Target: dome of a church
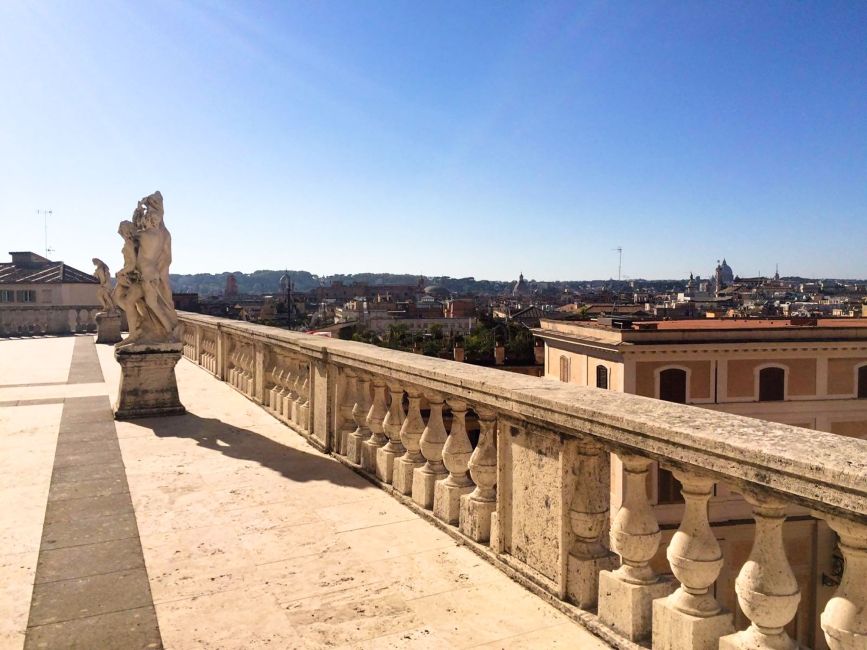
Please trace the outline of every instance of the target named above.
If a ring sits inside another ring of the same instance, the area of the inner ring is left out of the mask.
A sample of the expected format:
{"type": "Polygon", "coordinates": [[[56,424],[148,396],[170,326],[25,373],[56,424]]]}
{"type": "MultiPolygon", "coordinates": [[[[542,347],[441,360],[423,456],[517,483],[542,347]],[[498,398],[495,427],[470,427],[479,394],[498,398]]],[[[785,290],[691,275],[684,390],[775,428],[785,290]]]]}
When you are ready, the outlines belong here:
{"type": "Polygon", "coordinates": [[[529,296],[531,292],[529,286],[526,282],[522,273],[521,275],[520,273],[518,281],[515,284],[512,290],[512,296],[529,296]]]}

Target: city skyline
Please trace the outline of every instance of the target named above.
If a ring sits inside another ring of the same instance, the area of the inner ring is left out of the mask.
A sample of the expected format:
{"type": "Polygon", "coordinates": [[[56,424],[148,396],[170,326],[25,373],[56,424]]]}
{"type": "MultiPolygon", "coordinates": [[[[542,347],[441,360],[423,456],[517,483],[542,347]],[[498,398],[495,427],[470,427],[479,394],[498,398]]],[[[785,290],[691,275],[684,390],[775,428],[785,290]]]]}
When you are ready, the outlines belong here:
{"type": "Polygon", "coordinates": [[[820,278],[863,278],[867,196],[864,106],[867,99],[867,45],[862,36],[867,7],[847,3],[673,6],[656,3],[610,5],[554,3],[489,6],[351,3],[237,8],[218,4],[155,4],[45,5],[10,2],[0,8],[7,35],[0,44],[3,81],[14,100],[0,105],[3,149],[0,219],[8,249],[44,252],[43,220],[36,210],[52,209],[48,235],[53,257],[87,271],[94,255],[118,268],[121,242],[114,230],[140,197],[159,188],[166,199],[166,222],[173,229],[176,273],[295,267],[322,274],[370,271],[509,280],[520,271],[537,280],[617,277],[617,246],[624,247],[622,276],[664,279],[709,274],[723,255],[740,276],[780,272],[820,278]]]}

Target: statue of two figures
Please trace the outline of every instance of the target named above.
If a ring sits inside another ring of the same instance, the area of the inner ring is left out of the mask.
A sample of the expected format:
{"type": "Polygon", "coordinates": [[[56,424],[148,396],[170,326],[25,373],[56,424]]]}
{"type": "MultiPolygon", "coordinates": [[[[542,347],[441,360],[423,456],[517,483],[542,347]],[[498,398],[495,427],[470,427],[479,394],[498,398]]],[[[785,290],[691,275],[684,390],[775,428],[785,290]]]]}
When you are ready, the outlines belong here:
{"type": "Polygon", "coordinates": [[[100,282],[98,297],[106,313],[115,313],[119,306],[127,316],[129,336],[116,346],[120,348],[136,344],[175,343],[180,340],[179,322],[173,304],[169,276],[169,268],[171,261],[171,236],[164,223],[163,195],[158,191],[138,201],[131,220],[125,220],[120,223],[118,232],[125,242],[122,249],[124,265],[116,274],[117,283],[113,290],[110,285],[110,271],[103,261],[94,258],[95,274],[100,282]]]}
{"type": "Polygon", "coordinates": [[[127,317],[129,336],[115,345],[115,357],[121,366],[121,380],[115,412],[116,419],[182,414],[184,409],[179,400],[174,368],[181,355],[181,327],[173,303],[169,277],[169,267],[172,261],[171,236],[164,223],[163,197],[158,191],[139,200],[131,218],[120,223],[118,232],[123,239],[123,267],[117,272],[115,289],[99,293],[107,310],[109,300],[123,310],[127,317]]]}

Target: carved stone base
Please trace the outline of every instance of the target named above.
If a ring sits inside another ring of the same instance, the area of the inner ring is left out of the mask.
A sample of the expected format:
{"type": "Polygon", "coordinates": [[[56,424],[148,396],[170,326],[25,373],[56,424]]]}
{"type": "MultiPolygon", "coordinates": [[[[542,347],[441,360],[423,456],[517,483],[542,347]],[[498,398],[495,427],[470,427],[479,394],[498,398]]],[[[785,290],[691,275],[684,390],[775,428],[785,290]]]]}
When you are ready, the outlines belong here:
{"type": "Polygon", "coordinates": [[[376,474],[377,478],[386,483],[392,483],[393,471],[396,458],[402,456],[404,452],[396,452],[389,450],[385,447],[376,450],[376,474]]]}
{"type": "Polygon", "coordinates": [[[720,637],[734,633],[733,617],[731,613],[724,610],[714,616],[706,617],[698,617],[679,611],[670,604],[668,597],[653,601],[652,607],[653,615],[652,648],[662,650],[716,650],[720,645],[720,637]]]}
{"type": "Polygon", "coordinates": [[[404,495],[408,496],[412,494],[413,486],[413,474],[415,469],[424,465],[423,461],[419,462],[407,461],[403,456],[394,461],[392,480],[392,484],[395,490],[404,495]]]}
{"type": "Polygon", "coordinates": [[[567,569],[567,584],[566,591],[568,599],[574,604],[583,609],[595,609],[598,601],[599,587],[599,575],[601,571],[610,571],[616,569],[620,561],[616,554],[610,553],[598,558],[580,558],[570,553],[568,558],[567,569]]]}
{"type": "Polygon", "coordinates": [[[645,640],[651,636],[652,622],[652,601],[658,598],[664,598],[673,592],[677,586],[674,581],[660,577],[659,581],[650,585],[639,585],[625,582],[611,571],[602,571],[599,576],[598,616],[604,624],[633,641],[645,640]]]}
{"type": "Polygon", "coordinates": [[[471,484],[465,486],[448,484],[447,480],[443,481],[438,481],[435,485],[434,492],[433,511],[435,516],[448,524],[455,525],[459,524],[460,514],[460,500],[463,495],[468,494],[473,491],[474,486],[471,484]]]}
{"type": "Polygon", "coordinates": [[[432,471],[427,467],[422,467],[415,470],[413,474],[412,495],[413,501],[424,508],[429,510],[433,508],[435,488],[436,482],[445,479],[448,475],[447,471],[438,472],[432,471]]]}
{"type": "Polygon", "coordinates": [[[377,452],[384,443],[371,442],[371,440],[367,440],[362,444],[361,461],[362,469],[372,474],[376,473],[377,452]]]}
{"type": "Polygon", "coordinates": [[[461,497],[460,504],[460,532],[477,542],[489,542],[491,534],[491,516],[496,508],[496,502],[476,500],[469,494],[461,497]]]}
{"type": "Polygon", "coordinates": [[[366,437],[362,435],[358,435],[354,432],[348,435],[346,457],[349,462],[357,465],[361,465],[362,450],[366,437]]]}
{"type": "Polygon", "coordinates": [[[97,325],[97,336],[96,343],[103,344],[114,344],[122,341],[121,330],[121,316],[119,312],[98,312],[95,317],[97,325]]]}
{"type": "Polygon", "coordinates": [[[130,345],[115,350],[115,357],[121,366],[121,374],[119,390],[115,413],[115,419],[125,419],[184,414],[185,409],[179,400],[174,368],[182,354],[182,343],[165,343],[157,344],[130,345]]]}

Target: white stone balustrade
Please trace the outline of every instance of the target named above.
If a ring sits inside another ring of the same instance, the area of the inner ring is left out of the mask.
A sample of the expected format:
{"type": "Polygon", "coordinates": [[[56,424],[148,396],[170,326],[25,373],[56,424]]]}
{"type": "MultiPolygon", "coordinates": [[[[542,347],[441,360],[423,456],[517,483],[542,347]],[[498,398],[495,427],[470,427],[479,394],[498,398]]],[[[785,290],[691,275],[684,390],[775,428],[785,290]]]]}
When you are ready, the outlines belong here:
{"type": "Polygon", "coordinates": [[[183,312],[179,319],[196,334],[185,338],[184,355],[271,410],[318,449],[347,455],[351,434],[357,434],[362,472],[386,485],[425,517],[440,519],[448,530],[543,592],[589,611],[574,618],[604,624],[622,647],[636,640],[669,650],[792,648],[794,643],[785,632],[797,613],[800,594],[782,542],[782,529],[788,507],[823,518],[837,535],[845,564],[840,585],[819,617],[824,640],[832,650],[867,650],[867,442],[803,429],[608,391],[602,391],[366,345],[183,312]],[[750,625],[737,631],[713,594],[723,558],[708,522],[708,503],[714,483],[743,494],[753,507],[755,523],[752,551],[746,564],[725,568],[736,575],[737,600],[750,625]],[[684,506],[665,556],[679,584],[659,577],[650,566],[659,560],[660,529],[647,495],[648,468],[655,463],[671,467],[683,486],[684,506]],[[623,465],[622,503],[609,523],[610,459],[615,453],[623,465]],[[414,492],[413,478],[426,464],[435,472],[431,503],[426,485],[414,492]],[[466,421],[469,408],[478,415],[480,434],[475,450],[470,444],[466,421]],[[426,425],[421,414],[422,394],[428,398],[431,412],[426,425]],[[451,411],[450,432],[446,433],[442,412],[445,402],[451,411]]]}
{"type": "Polygon", "coordinates": [[[451,410],[452,418],[450,430],[441,452],[444,466],[449,473],[445,479],[436,481],[433,508],[435,516],[451,525],[457,525],[459,521],[461,496],[471,493],[475,487],[469,475],[469,461],[473,451],[466,427],[467,402],[459,399],[451,399],[447,401],[451,410]]]}
{"type": "Polygon", "coordinates": [[[405,417],[403,406],[403,391],[399,382],[388,381],[389,401],[388,410],[384,418],[382,427],[388,439],[385,445],[377,450],[376,459],[376,477],[386,483],[391,483],[395,459],[403,455],[406,451],[401,441],[400,433],[405,417]]]}
{"type": "Polygon", "coordinates": [[[426,509],[432,509],[436,482],[444,479],[449,475],[443,463],[442,451],[447,439],[447,434],[443,420],[443,412],[444,400],[441,394],[430,390],[426,395],[430,410],[429,417],[419,442],[419,447],[426,461],[423,466],[415,469],[413,473],[412,498],[417,504],[426,509]]]}
{"type": "Polygon", "coordinates": [[[78,305],[60,306],[48,305],[36,306],[2,304],[0,308],[0,338],[11,337],[54,335],[62,335],[96,331],[96,314],[103,310],[97,305],[78,305]]]}
{"type": "Polygon", "coordinates": [[[400,439],[405,451],[404,455],[395,460],[392,478],[392,484],[395,490],[404,495],[411,495],[413,487],[413,477],[415,469],[424,466],[425,460],[420,449],[420,440],[426,426],[420,413],[421,391],[413,386],[407,386],[406,391],[409,403],[407,413],[400,431],[400,439]]]}
{"type": "Polygon", "coordinates": [[[370,378],[365,374],[361,374],[356,379],[357,388],[352,413],[357,428],[348,436],[346,458],[353,464],[360,465],[363,445],[370,437],[371,431],[367,423],[367,418],[372,404],[370,393],[370,378]]]}
{"type": "Polygon", "coordinates": [[[373,401],[367,415],[367,425],[372,435],[363,443],[362,452],[362,468],[372,474],[376,474],[376,462],[378,450],[386,444],[388,439],[384,432],[384,421],[387,414],[386,395],[386,381],[380,377],[374,377],[371,382],[373,393],[373,401]]]}

